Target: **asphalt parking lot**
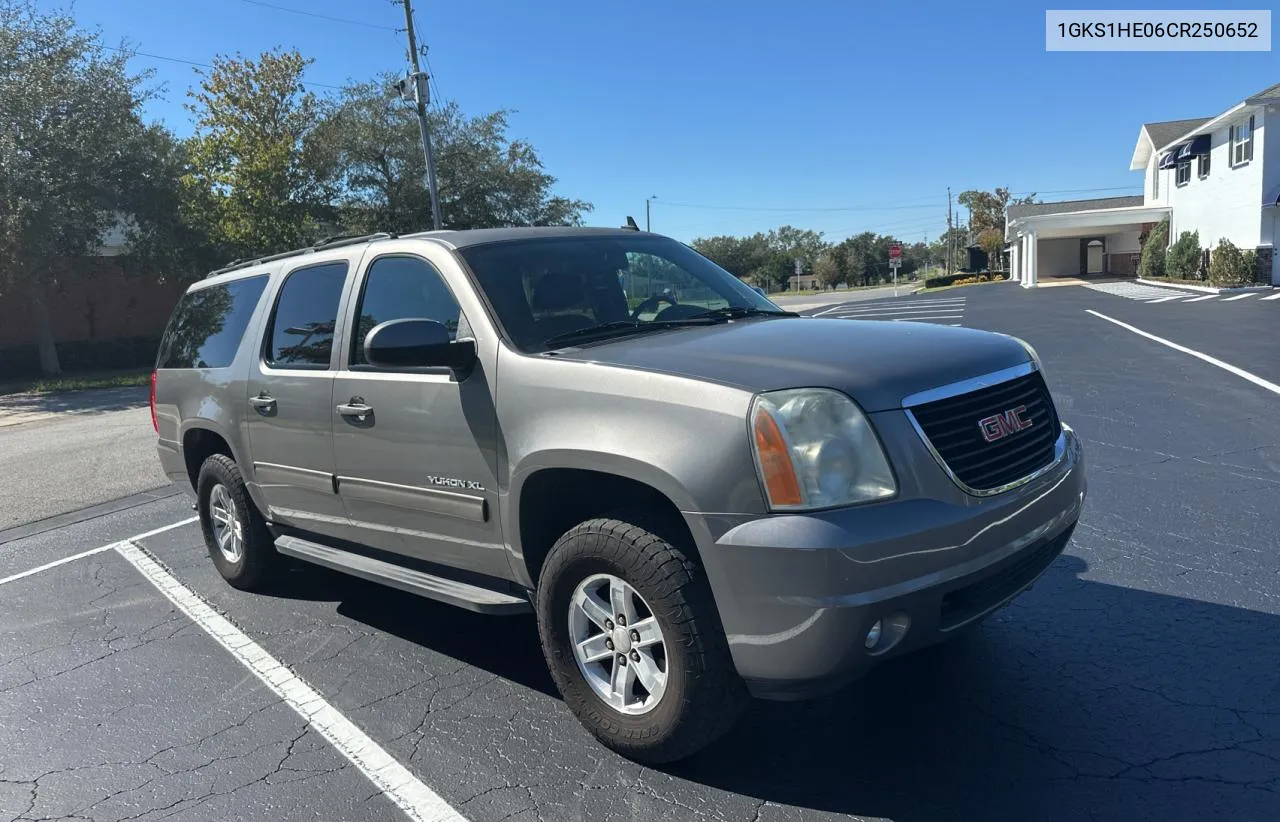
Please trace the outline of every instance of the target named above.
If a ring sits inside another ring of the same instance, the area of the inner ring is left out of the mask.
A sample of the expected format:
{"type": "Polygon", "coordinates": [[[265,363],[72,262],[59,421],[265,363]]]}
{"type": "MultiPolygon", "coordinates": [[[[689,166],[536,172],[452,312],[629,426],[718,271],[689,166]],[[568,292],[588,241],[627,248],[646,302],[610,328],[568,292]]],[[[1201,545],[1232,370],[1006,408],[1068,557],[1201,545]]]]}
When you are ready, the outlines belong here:
{"type": "MultiPolygon", "coordinates": [[[[1090,495],[1073,543],[1037,585],[968,638],[889,664],[837,695],[799,704],[758,703],[727,738],[690,760],[660,771],[635,765],[598,746],[561,705],[544,668],[532,619],[475,615],[315,568],[297,567],[269,593],[246,594],[224,585],[209,563],[186,500],[149,491],[122,506],[32,515],[0,532],[0,820],[426,819],[511,820],[991,820],[1276,819],[1280,811],[1280,436],[1280,332],[1280,300],[1149,303],[1082,287],[1023,289],[999,283],[811,310],[849,319],[941,322],[1017,334],[1037,347],[1063,418],[1083,437],[1089,462],[1090,495]],[[1253,382],[1202,357],[1246,370],[1253,382]]],[[[27,426],[0,429],[0,469],[10,478],[17,464],[7,443],[27,426]]],[[[65,423],[40,422],[51,448],[65,423]]]]}

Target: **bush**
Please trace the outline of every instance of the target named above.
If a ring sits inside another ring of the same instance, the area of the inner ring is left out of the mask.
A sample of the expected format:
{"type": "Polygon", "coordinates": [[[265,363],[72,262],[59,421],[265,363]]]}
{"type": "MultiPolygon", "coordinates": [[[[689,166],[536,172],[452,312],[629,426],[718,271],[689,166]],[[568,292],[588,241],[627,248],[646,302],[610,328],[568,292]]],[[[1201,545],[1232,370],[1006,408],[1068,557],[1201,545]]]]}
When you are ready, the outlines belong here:
{"type": "Polygon", "coordinates": [[[1169,222],[1167,218],[1154,227],[1150,233],[1143,247],[1138,269],[1138,277],[1143,278],[1164,277],[1166,273],[1166,247],[1168,243],[1169,222]]]}
{"type": "Polygon", "coordinates": [[[1255,280],[1257,264],[1256,255],[1253,251],[1242,251],[1224,237],[1212,252],[1209,270],[1209,279],[1214,286],[1236,286],[1250,283],[1255,280]]]}
{"type": "Polygon", "coordinates": [[[1190,280],[1195,280],[1204,278],[1201,270],[1202,250],[1199,241],[1198,232],[1187,232],[1183,231],[1179,238],[1167,252],[1165,262],[1165,275],[1173,279],[1190,280]]]}

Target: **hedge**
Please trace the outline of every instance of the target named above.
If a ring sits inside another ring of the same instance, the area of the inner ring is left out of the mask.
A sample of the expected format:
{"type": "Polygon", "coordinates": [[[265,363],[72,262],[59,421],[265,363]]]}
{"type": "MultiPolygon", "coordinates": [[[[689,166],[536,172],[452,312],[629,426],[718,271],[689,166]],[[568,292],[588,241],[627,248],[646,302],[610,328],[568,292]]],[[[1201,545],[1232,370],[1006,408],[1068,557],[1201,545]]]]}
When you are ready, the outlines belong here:
{"type": "Polygon", "coordinates": [[[987,272],[980,273],[970,272],[958,272],[953,274],[936,276],[925,280],[924,285],[926,289],[953,285],[962,280],[967,280],[973,282],[982,282],[991,281],[999,277],[1003,278],[1003,275],[987,272]]]}

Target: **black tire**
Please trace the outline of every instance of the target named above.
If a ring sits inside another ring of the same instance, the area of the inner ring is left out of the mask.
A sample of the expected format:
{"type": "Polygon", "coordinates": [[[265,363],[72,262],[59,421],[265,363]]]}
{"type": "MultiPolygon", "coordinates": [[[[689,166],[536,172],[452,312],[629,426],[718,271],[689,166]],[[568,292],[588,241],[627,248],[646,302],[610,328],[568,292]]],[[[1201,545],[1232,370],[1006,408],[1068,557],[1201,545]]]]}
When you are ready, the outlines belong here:
{"type": "Polygon", "coordinates": [[[229,456],[214,454],[207,458],[201,466],[197,476],[197,506],[200,524],[208,552],[218,573],[231,585],[239,589],[252,590],[270,581],[281,565],[280,556],[275,550],[274,539],[248,493],[238,466],[229,456]],[[223,488],[234,509],[233,518],[238,522],[241,542],[238,560],[232,560],[220,549],[215,532],[215,525],[210,498],[218,487],[223,488]]]}
{"type": "Polygon", "coordinates": [[[749,699],[744,683],[736,673],[712,594],[698,564],[686,552],[643,527],[616,519],[592,519],[573,528],[555,543],[541,571],[536,601],[541,646],[552,676],[570,711],[601,743],[628,758],[646,764],[663,764],[685,758],[710,744],[733,726],[749,699]],[[577,586],[594,574],[609,574],[623,580],[641,596],[660,626],[665,641],[666,690],[651,711],[631,716],[610,706],[588,684],[574,656],[569,623],[570,601],[577,586]]]}

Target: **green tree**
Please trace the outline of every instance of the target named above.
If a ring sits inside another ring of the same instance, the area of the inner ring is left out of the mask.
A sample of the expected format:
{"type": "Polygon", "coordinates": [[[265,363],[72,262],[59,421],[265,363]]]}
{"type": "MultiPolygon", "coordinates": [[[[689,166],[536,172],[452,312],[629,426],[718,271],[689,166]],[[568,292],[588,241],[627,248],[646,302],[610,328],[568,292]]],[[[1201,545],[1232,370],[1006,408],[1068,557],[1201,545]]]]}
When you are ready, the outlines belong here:
{"type": "Polygon", "coordinates": [[[900,274],[909,276],[913,274],[917,274],[926,268],[932,261],[932,254],[927,243],[922,241],[903,245],[903,260],[900,274]]]}
{"type": "Polygon", "coordinates": [[[41,368],[47,376],[61,372],[47,301],[49,286],[100,246],[104,233],[127,216],[121,210],[138,201],[139,172],[157,173],[143,164],[155,155],[145,145],[158,136],[144,125],[139,112],[148,92],[142,87],[147,77],[127,71],[128,53],[107,53],[97,32],[83,30],[64,12],[43,13],[29,0],[0,0],[0,195],[0,292],[8,299],[25,299],[35,321],[41,368]]]}
{"type": "MultiPolygon", "coordinates": [[[[765,263],[769,255],[769,249],[765,234],[757,234],[747,237],[721,235],[704,238],[697,238],[691,241],[690,246],[704,256],[710,259],[722,268],[740,278],[750,280],[753,276],[765,263]]],[[[756,282],[763,287],[769,284],[756,282]]]]}
{"type": "Polygon", "coordinates": [[[834,288],[841,284],[845,281],[845,273],[844,266],[840,263],[838,254],[831,249],[821,254],[813,264],[813,273],[824,288],[834,288]]]}
{"type": "Polygon", "coordinates": [[[964,241],[966,246],[971,238],[977,238],[978,245],[982,245],[981,236],[984,231],[999,231],[1003,236],[1007,206],[1035,203],[1035,194],[1015,198],[1008,189],[998,187],[992,192],[977,190],[966,190],[958,195],[958,202],[969,211],[968,229],[964,241]]]}
{"type": "Polygon", "coordinates": [[[846,239],[837,246],[836,250],[844,259],[847,281],[852,285],[871,285],[876,277],[873,256],[876,244],[876,235],[871,232],[864,232],[846,239]]]}
{"type": "Polygon", "coordinates": [[[789,225],[785,225],[769,232],[766,236],[766,242],[769,248],[783,255],[793,261],[799,259],[804,269],[811,270],[818,258],[830,245],[823,240],[823,233],[797,228],[789,225]]]}
{"type": "Polygon", "coordinates": [[[1165,265],[1167,276],[1172,278],[1188,280],[1201,278],[1201,266],[1202,250],[1199,240],[1198,232],[1188,232],[1184,231],[1173,245],[1167,250],[1165,265]]]}
{"type": "Polygon", "coordinates": [[[977,235],[977,243],[988,256],[988,269],[993,271],[998,268],[1001,258],[1001,253],[1005,244],[1003,228],[985,228],[977,235]]]}
{"type": "MultiPolygon", "coordinates": [[[[353,230],[407,232],[431,228],[430,196],[424,183],[425,165],[417,120],[412,108],[389,89],[393,78],[385,76],[375,81],[346,88],[338,99],[327,104],[313,140],[319,162],[339,204],[342,222],[353,230]]],[[[557,178],[547,173],[533,145],[509,136],[509,111],[498,111],[475,117],[466,116],[454,102],[428,112],[443,225],[454,230],[515,225],[579,225],[592,204],[552,194],[557,178]]]]}
{"type": "Polygon", "coordinates": [[[1143,244],[1138,269],[1138,277],[1143,278],[1164,277],[1166,269],[1166,251],[1168,243],[1169,220],[1166,218],[1152,228],[1143,244]]]}
{"type": "Polygon", "coordinates": [[[237,55],[215,57],[211,71],[201,73],[198,87],[189,91],[190,102],[187,107],[194,117],[195,133],[188,144],[188,169],[184,177],[190,221],[201,229],[230,256],[247,257],[276,252],[303,245],[317,238],[318,218],[326,215],[327,190],[323,187],[312,136],[320,109],[315,95],[304,90],[301,79],[311,61],[292,51],[274,50],[254,60],[237,55]]]}

